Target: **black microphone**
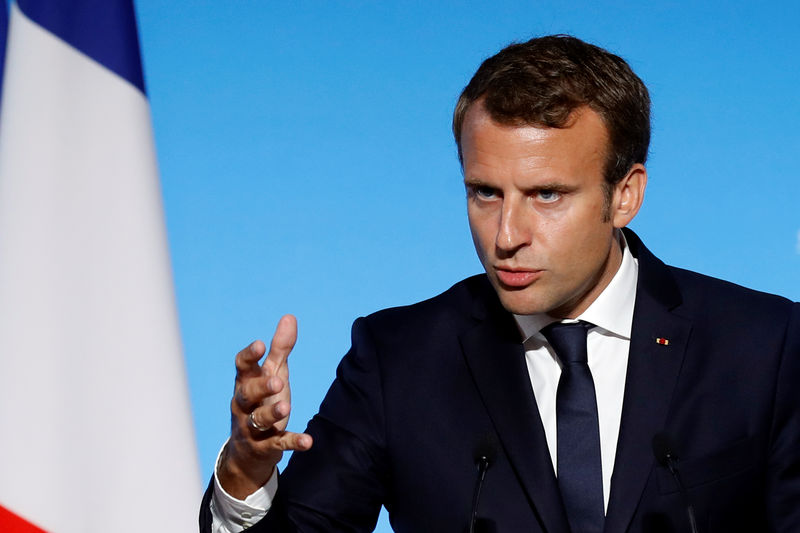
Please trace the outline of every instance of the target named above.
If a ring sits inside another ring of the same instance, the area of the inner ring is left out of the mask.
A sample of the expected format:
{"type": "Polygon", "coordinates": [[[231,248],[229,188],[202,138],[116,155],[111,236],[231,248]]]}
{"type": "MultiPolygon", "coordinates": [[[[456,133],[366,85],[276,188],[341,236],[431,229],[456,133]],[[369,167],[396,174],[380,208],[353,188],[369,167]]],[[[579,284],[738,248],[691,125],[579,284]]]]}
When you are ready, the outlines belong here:
{"type": "Polygon", "coordinates": [[[675,480],[683,497],[686,507],[691,533],[698,533],[694,510],[685,487],[682,482],[676,464],[677,459],[672,442],[668,434],[664,433],[659,433],[653,436],[652,444],[653,452],[658,463],[667,468],[675,480]]]}
{"type": "Polygon", "coordinates": [[[494,462],[496,458],[498,449],[497,443],[493,434],[485,434],[475,448],[474,455],[475,462],[478,468],[478,476],[474,493],[472,509],[470,515],[470,522],[469,533],[474,533],[477,519],[477,513],[481,490],[486,474],[489,468],[494,462]]]}

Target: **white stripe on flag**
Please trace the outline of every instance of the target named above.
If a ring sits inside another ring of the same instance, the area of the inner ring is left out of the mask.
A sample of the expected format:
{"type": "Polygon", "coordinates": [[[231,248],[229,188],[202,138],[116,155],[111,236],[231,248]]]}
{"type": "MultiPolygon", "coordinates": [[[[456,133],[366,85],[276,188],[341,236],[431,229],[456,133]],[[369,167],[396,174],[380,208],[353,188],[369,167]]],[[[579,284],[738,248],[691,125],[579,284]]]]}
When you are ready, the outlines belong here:
{"type": "Polygon", "coordinates": [[[30,21],[12,5],[0,131],[0,473],[0,504],[52,532],[190,531],[194,529],[201,486],[175,306],[147,99],[139,90],[30,21]]]}

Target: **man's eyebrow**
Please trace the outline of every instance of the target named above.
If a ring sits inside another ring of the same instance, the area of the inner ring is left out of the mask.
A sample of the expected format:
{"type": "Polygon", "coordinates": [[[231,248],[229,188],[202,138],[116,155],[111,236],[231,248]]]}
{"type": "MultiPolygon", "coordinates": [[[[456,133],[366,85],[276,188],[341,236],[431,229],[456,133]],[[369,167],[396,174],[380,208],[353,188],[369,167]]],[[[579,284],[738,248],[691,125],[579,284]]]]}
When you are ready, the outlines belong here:
{"type": "Polygon", "coordinates": [[[577,189],[577,187],[572,185],[568,185],[560,182],[548,182],[550,183],[537,184],[537,185],[525,188],[526,192],[547,191],[551,191],[561,193],[568,193],[573,191],[577,189]]]}
{"type": "Polygon", "coordinates": [[[481,186],[494,187],[490,184],[485,180],[477,177],[465,177],[463,181],[465,185],[472,186],[481,186]]]}
{"type": "MultiPolygon", "coordinates": [[[[568,185],[562,182],[552,181],[534,185],[524,188],[525,193],[529,193],[541,191],[551,191],[561,193],[569,193],[575,191],[579,187],[572,185],[568,185]]],[[[472,187],[483,187],[496,188],[496,186],[484,179],[477,177],[465,177],[463,181],[465,186],[472,187]]]]}

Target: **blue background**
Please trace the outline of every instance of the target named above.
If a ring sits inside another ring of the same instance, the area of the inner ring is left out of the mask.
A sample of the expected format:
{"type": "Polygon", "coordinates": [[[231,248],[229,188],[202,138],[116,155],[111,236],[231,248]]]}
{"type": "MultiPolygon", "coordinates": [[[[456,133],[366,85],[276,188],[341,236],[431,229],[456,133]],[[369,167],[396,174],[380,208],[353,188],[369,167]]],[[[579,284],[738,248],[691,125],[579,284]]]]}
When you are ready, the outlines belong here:
{"type": "Polygon", "coordinates": [[[482,60],[510,42],[548,33],[570,33],[624,56],[650,88],[653,101],[653,134],[646,205],[632,225],[652,250],[667,262],[800,300],[800,182],[797,175],[800,113],[797,27],[799,3],[710,2],[519,2],[236,2],[139,0],[137,4],[146,82],[152,107],[179,308],[203,474],[209,476],[216,453],[228,433],[234,354],[254,338],[268,339],[280,315],[290,311],[298,317],[301,337],[291,358],[294,410],[290,427],[300,431],[315,411],[348,344],[352,319],[387,306],[407,304],[441,292],[463,277],[480,272],[467,227],[461,178],[450,130],[451,109],[461,89],[482,60]]]}

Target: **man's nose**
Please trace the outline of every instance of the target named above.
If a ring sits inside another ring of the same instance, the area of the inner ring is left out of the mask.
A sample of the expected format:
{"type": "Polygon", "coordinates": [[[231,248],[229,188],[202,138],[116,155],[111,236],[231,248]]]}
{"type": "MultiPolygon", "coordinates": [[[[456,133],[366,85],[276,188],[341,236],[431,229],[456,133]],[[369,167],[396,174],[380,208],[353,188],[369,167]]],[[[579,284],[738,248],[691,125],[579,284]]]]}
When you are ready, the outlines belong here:
{"type": "Polygon", "coordinates": [[[503,202],[500,221],[496,238],[496,247],[500,250],[508,252],[512,252],[521,247],[530,244],[531,240],[529,225],[530,221],[526,219],[524,206],[508,199],[503,202]]]}

